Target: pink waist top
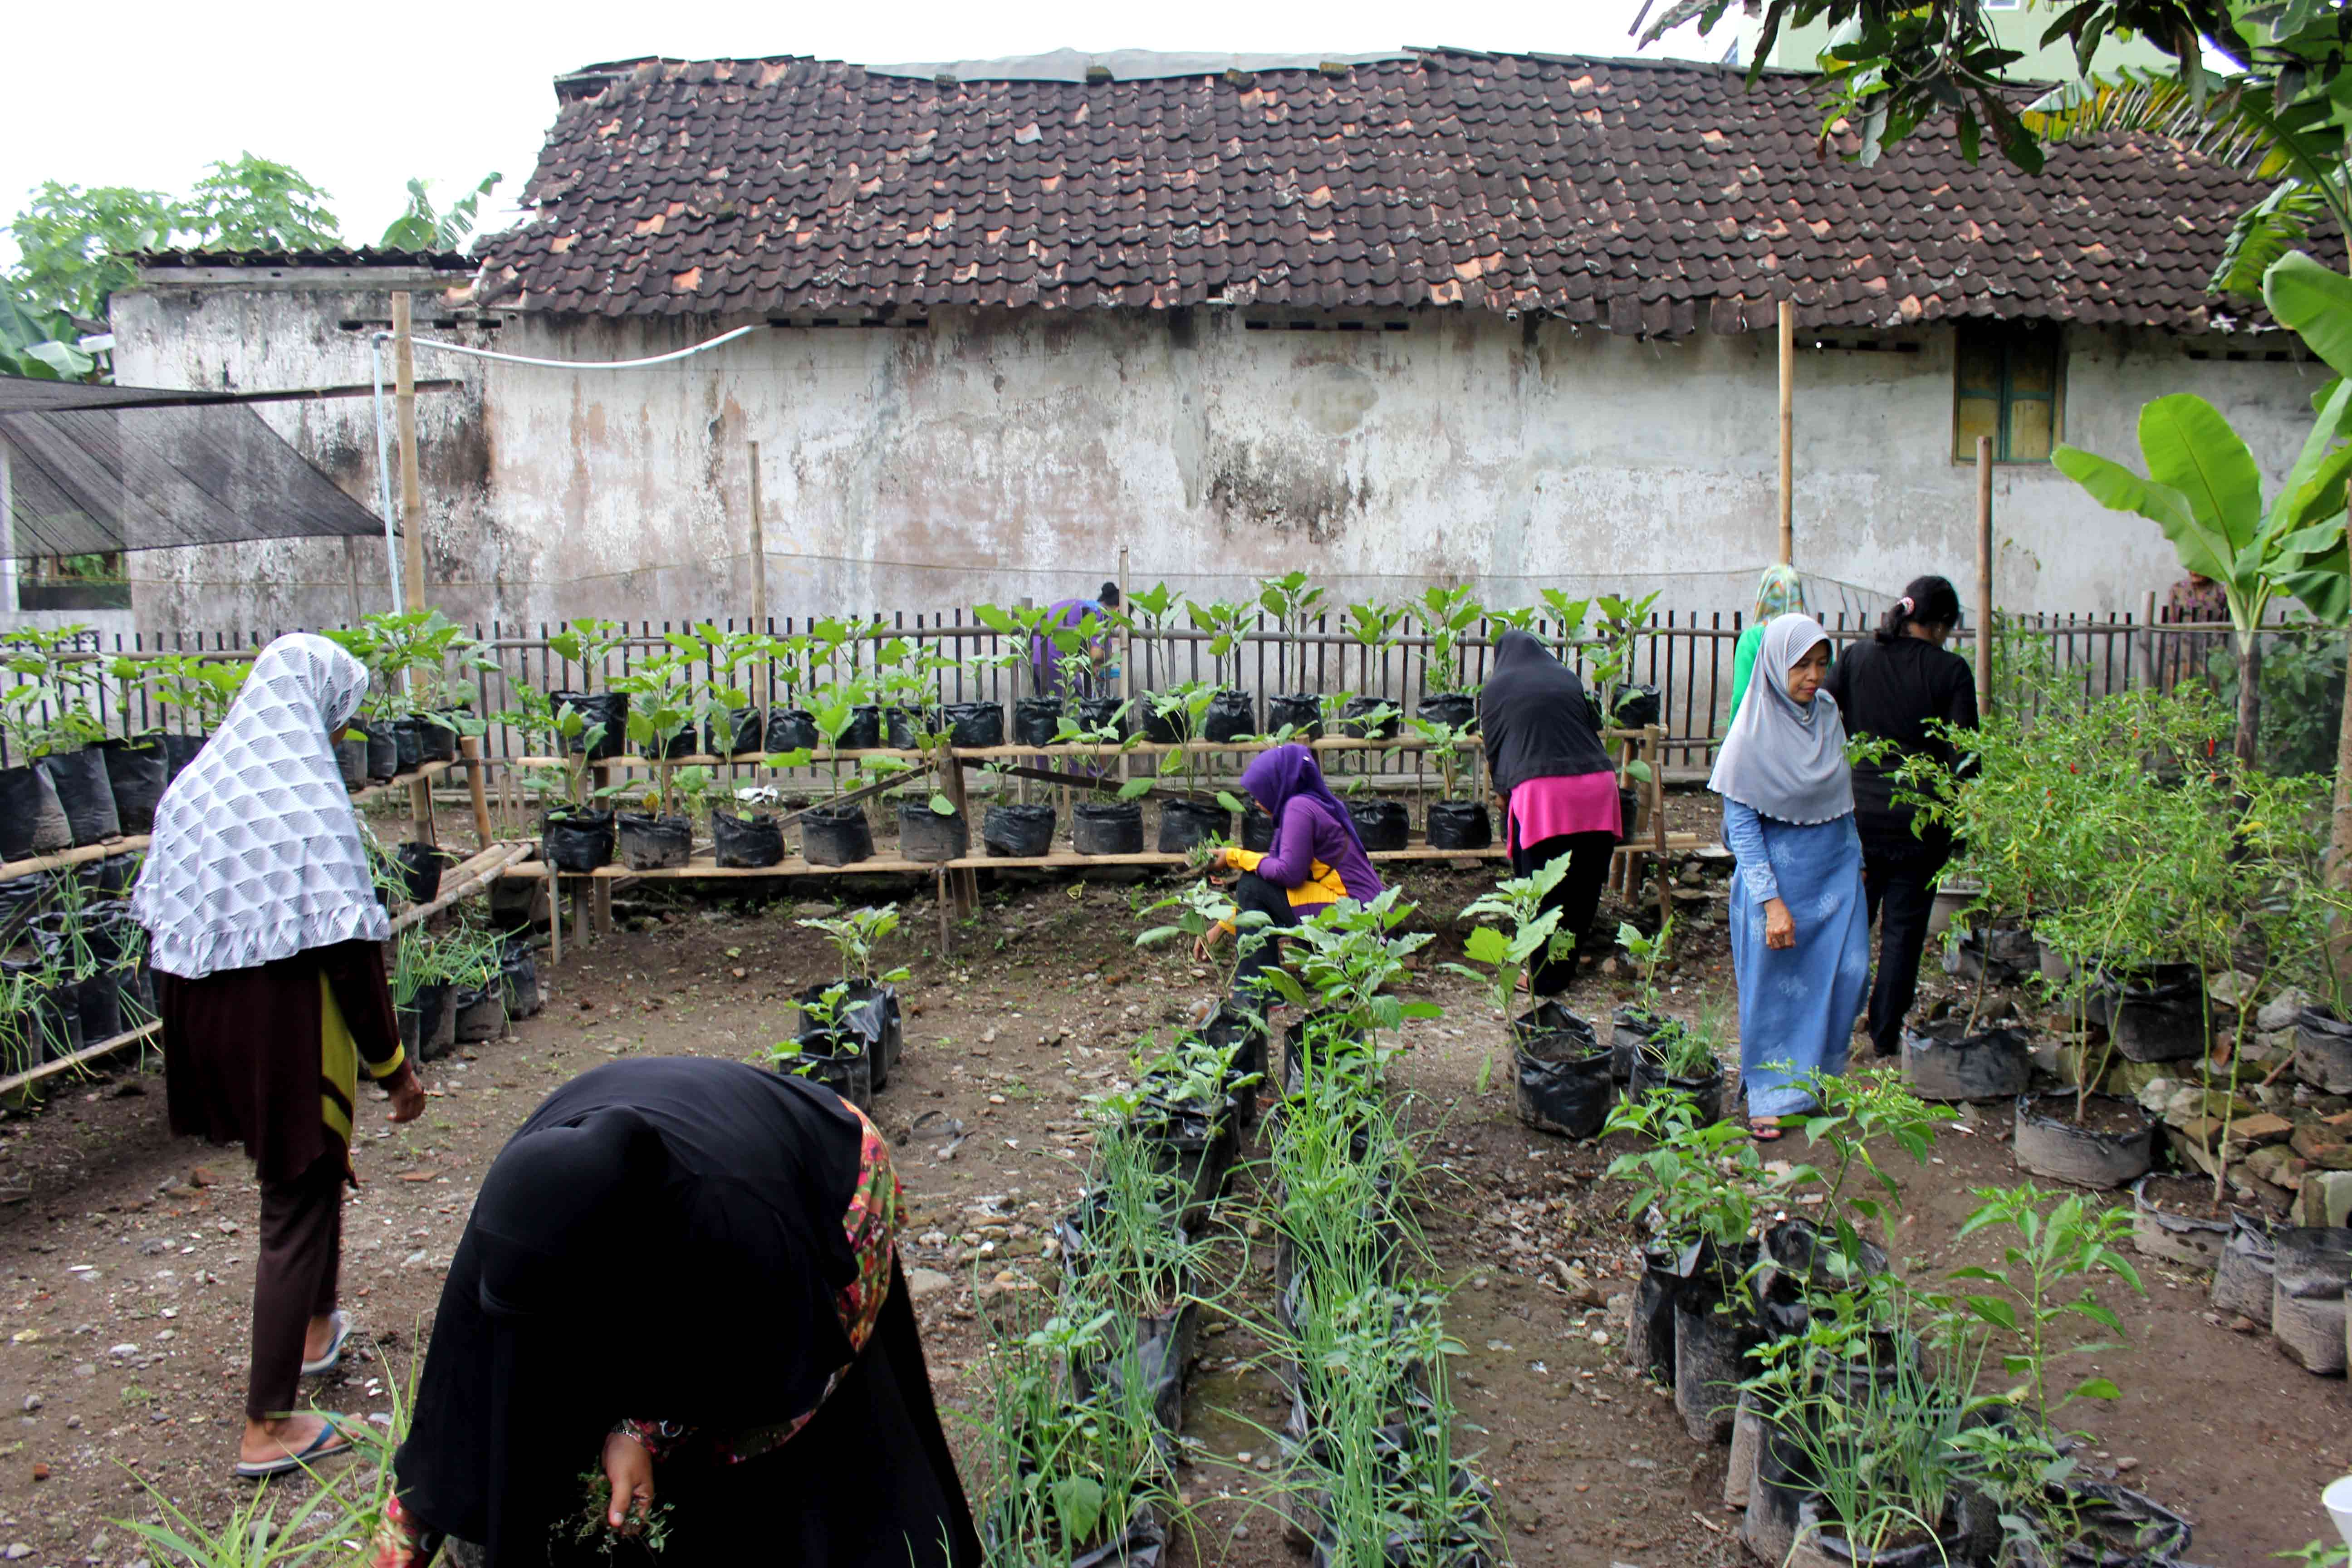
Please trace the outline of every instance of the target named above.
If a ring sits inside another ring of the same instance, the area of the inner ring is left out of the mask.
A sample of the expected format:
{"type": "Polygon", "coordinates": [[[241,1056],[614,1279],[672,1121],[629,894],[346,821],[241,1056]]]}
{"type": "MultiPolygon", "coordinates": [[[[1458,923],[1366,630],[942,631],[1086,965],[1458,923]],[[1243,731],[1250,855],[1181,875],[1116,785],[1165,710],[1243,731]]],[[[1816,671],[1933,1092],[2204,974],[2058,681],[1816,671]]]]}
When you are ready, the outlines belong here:
{"type": "Polygon", "coordinates": [[[1617,837],[1622,831],[1621,805],[1613,770],[1575,775],[1539,777],[1522,781],[1510,794],[1507,813],[1507,844],[1514,848],[1565,835],[1602,831],[1617,837]]]}

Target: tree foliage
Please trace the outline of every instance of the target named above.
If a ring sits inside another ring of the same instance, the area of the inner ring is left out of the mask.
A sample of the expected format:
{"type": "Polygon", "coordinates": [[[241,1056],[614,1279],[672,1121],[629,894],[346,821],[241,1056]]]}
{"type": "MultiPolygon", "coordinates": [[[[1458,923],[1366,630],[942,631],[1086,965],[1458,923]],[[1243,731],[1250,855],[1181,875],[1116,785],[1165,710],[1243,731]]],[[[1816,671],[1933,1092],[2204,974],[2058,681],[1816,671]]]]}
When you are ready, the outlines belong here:
{"type": "Polygon", "coordinates": [[[418,251],[430,250],[454,251],[464,247],[473,232],[481,202],[504,177],[494,171],[466,195],[443,210],[434,205],[428,182],[419,177],[407,181],[408,203],[405,211],[388,226],[379,243],[383,247],[418,251]]]}

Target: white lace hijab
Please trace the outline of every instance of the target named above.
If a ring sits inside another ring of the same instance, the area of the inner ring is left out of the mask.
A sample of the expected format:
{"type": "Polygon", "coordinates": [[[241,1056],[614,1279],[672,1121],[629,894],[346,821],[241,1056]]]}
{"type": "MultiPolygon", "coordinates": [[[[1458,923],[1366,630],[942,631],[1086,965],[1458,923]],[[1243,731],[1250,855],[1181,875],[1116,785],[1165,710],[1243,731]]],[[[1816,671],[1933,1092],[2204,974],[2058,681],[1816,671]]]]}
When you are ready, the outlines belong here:
{"type": "Polygon", "coordinates": [[[224,722],[160,801],[146,861],[131,897],[134,915],[149,933],[152,967],[184,980],[264,964],[309,949],[356,939],[384,941],[389,919],[374,894],[362,833],[328,737],[352,719],[369,685],[367,671],[352,655],[322,637],[296,633],[276,639],[260,653],[224,722]]]}

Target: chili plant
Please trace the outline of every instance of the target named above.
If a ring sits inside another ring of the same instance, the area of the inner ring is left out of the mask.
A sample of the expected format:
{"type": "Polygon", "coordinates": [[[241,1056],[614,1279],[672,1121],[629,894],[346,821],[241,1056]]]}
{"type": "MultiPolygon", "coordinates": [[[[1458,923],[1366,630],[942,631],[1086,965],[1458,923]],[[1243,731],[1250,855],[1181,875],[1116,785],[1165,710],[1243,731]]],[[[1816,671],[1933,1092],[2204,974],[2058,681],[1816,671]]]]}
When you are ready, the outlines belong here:
{"type": "Polygon", "coordinates": [[[896,903],[850,910],[835,918],[803,918],[794,923],[817,931],[835,948],[844,983],[889,984],[904,982],[911,973],[902,966],[878,975],[873,973],[876,949],[898,931],[900,921],[896,903]]]}

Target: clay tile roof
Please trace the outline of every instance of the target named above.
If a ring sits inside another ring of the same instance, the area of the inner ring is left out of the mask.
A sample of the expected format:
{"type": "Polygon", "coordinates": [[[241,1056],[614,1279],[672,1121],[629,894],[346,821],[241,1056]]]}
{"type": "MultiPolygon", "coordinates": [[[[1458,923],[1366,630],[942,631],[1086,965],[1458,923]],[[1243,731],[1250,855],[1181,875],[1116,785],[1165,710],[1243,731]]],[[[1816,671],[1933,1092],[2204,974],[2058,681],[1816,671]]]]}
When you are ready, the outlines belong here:
{"type": "Polygon", "coordinates": [[[1818,142],[1824,93],[1814,77],[1774,71],[1748,90],[1738,69],[1711,64],[1425,51],[1323,67],[1103,79],[980,79],[895,74],[814,58],[621,62],[560,79],[561,108],[524,198],[537,216],[483,245],[485,302],[579,316],[903,313],[954,305],[1167,308],[1213,301],[1378,310],[1451,304],[1554,314],[1625,332],[1750,331],[1768,325],[1783,293],[1806,304],[1808,330],[1888,328],[1958,316],[2023,316],[2200,331],[2209,326],[2204,289],[2235,213],[2261,194],[2235,172],[2151,138],[2053,150],[2042,176],[2023,176],[1990,155],[1972,169],[1937,132],[1865,168],[1818,142]]]}

